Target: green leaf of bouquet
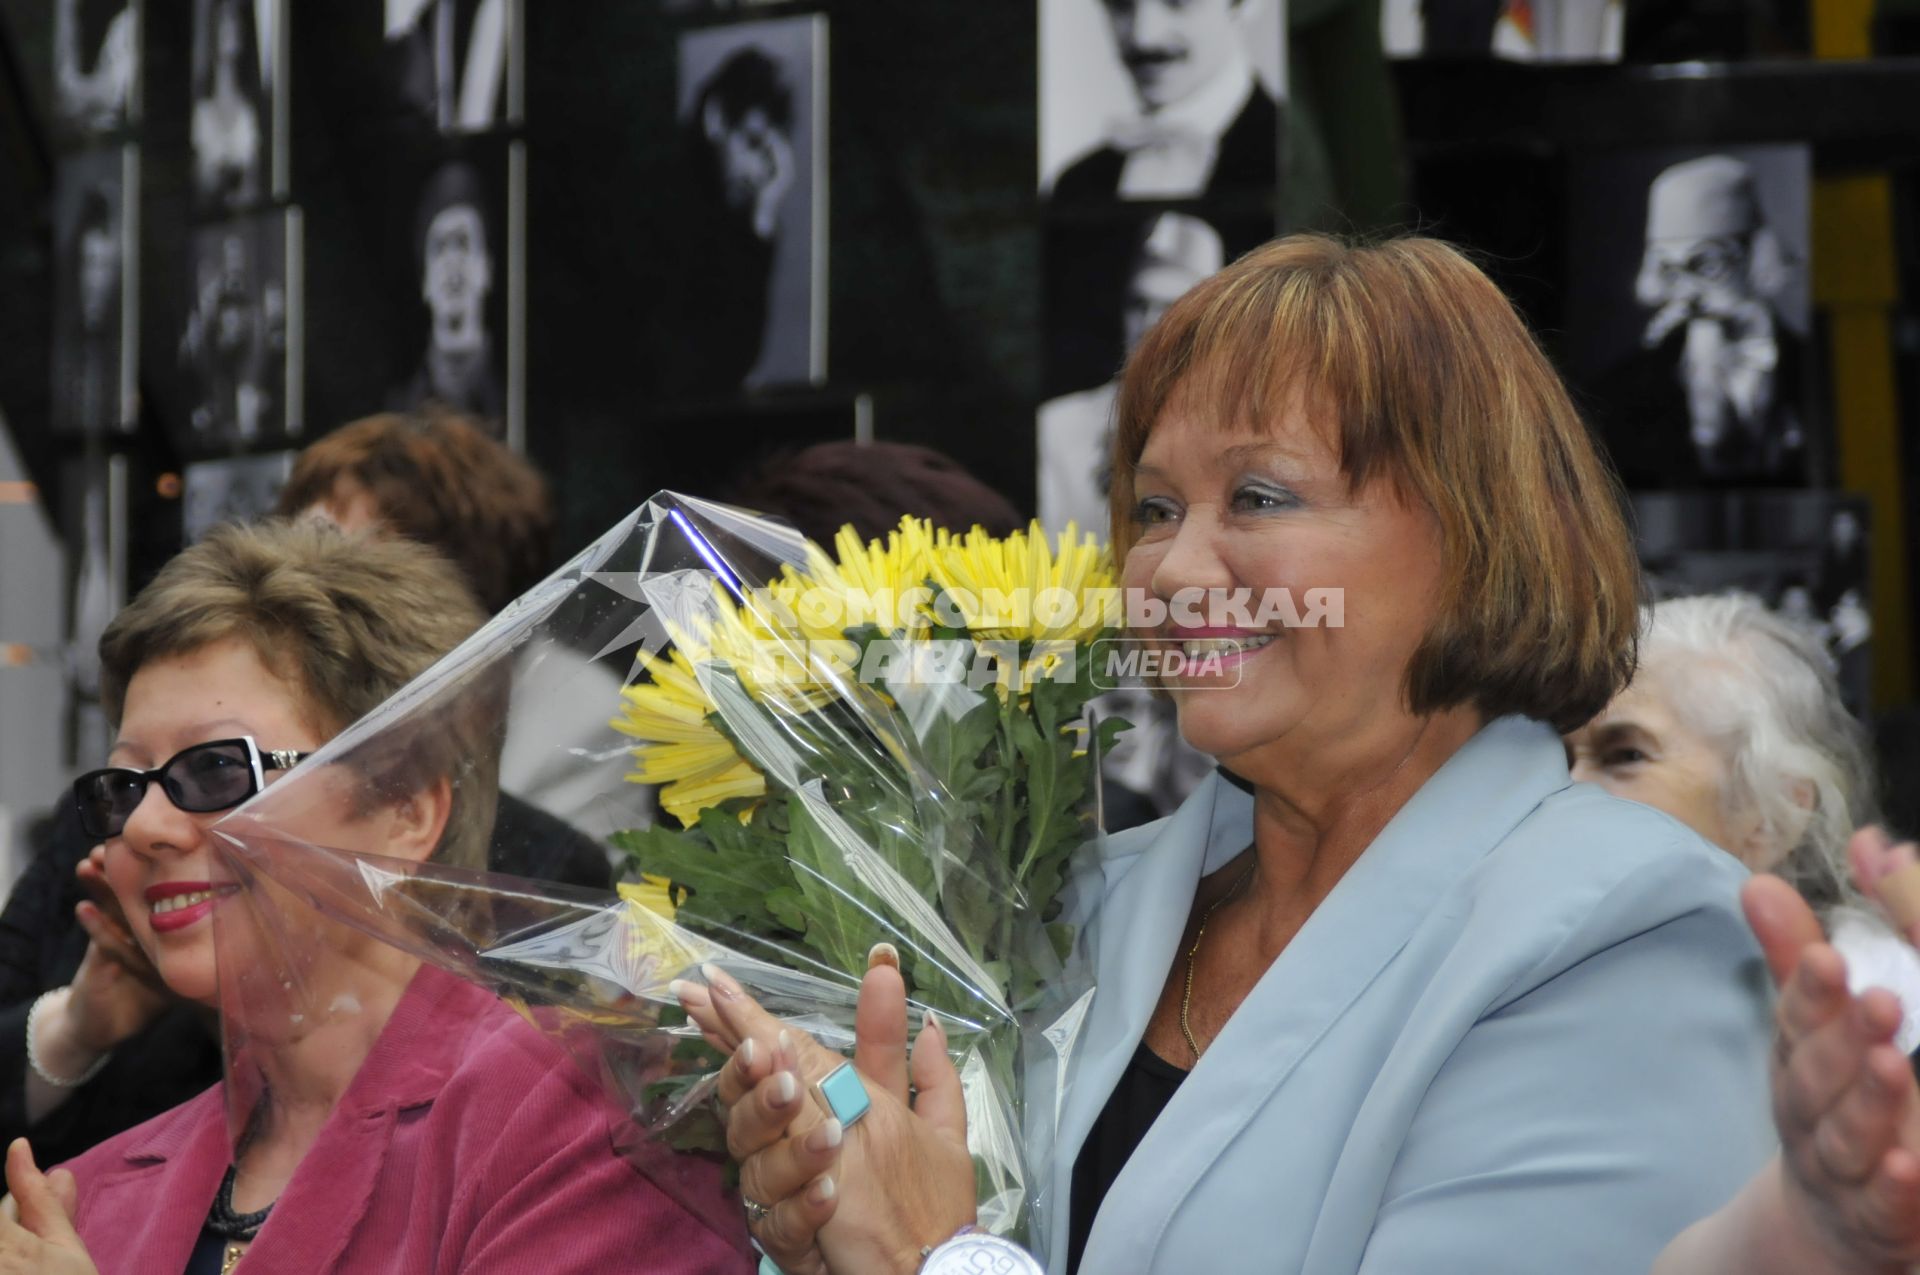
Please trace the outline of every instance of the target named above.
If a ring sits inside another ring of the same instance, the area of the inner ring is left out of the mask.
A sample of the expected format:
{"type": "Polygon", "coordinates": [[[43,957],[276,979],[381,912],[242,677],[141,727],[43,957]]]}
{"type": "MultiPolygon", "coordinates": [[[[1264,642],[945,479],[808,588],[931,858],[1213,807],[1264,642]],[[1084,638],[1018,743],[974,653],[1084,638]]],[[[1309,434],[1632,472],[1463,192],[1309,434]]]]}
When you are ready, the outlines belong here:
{"type": "Polygon", "coordinates": [[[922,745],[929,766],[951,791],[965,788],[974,768],[993,743],[999,724],[999,706],[995,695],[988,689],[980,693],[978,704],[958,718],[944,717],[930,725],[922,745]]]}
{"type": "Polygon", "coordinates": [[[784,862],[770,838],[752,836],[739,823],[736,816],[717,810],[704,811],[696,830],[687,833],[656,826],[621,833],[620,842],[644,872],[664,877],[691,890],[681,907],[690,920],[704,920],[723,925],[744,924],[751,928],[769,916],[765,904],[770,871],[784,871],[784,862]],[[776,853],[767,853],[771,843],[776,853]]]}
{"type": "Polygon", "coordinates": [[[767,911],[785,927],[797,933],[805,933],[807,925],[806,898],[798,887],[790,884],[781,886],[768,892],[764,900],[767,911]]]}
{"type": "Polygon", "coordinates": [[[857,977],[865,973],[867,953],[874,943],[888,936],[868,910],[876,907],[870,892],[854,878],[843,853],[819,826],[797,797],[789,798],[789,831],[787,845],[792,861],[792,877],[803,900],[807,942],[834,967],[857,977]]]}

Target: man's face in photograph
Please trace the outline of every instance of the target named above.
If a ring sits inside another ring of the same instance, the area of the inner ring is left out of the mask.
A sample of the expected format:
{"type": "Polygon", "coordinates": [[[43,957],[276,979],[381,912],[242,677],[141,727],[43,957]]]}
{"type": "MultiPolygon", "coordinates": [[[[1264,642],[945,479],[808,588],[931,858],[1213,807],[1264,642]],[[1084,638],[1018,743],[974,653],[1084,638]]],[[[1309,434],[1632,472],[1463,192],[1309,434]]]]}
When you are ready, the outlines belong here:
{"type": "Polygon", "coordinates": [[[1844,510],[1835,511],[1830,524],[1830,542],[1838,551],[1845,552],[1852,550],[1862,539],[1862,528],[1860,520],[1852,510],[1844,510]]]}
{"type": "Polygon", "coordinates": [[[722,123],[715,143],[727,205],[742,212],[753,208],[761,192],[775,181],[778,165],[775,149],[781,139],[778,130],[765,110],[757,106],[748,108],[731,124],[722,123]]]}
{"type": "Polygon", "coordinates": [[[119,246],[109,227],[96,225],[88,227],[81,235],[78,248],[80,314],[82,326],[89,331],[99,331],[106,328],[112,317],[120,264],[119,246]]]}
{"type": "Polygon", "coordinates": [[[1702,236],[1649,241],[1647,251],[1660,282],[1660,303],[1685,302],[1693,312],[1706,315],[1727,313],[1751,296],[1748,245],[1741,236],[1702,236]]]}
{"type": "Polygon", "coordinates": [[[423,297],[436,317],[475,321],[491,282],[484,223],[478,211],[469,205],[455,204],[440,211],[429,224],[423,247],[424,262],[423,297]]]}
{"type": "Polygon", "coordinates": [[[1104,0],[1121,59],[1133,80],[1139,99],[1149,109],[1158,109],[1185,98],[1203,86],[1229,64],[1243,35],[1236,18],[1241,0],[1104,0]]]}

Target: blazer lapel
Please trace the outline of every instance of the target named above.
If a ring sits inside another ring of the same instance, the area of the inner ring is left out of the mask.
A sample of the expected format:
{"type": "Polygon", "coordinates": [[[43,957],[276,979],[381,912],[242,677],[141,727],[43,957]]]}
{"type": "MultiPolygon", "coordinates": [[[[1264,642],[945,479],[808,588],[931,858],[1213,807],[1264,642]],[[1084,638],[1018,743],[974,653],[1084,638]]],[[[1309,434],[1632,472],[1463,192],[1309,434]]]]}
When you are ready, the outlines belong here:
{"type": "Polygon", "coordinates": [[[167,1126],[155,1131],[155,1136],[127,1149],[123,1166],[89,1184],[82,1197],[76,1227],[85,1239],[95,1220],[125,1236],[130,1230],[136,1238],[113,1246],[120,1260],[106,1259],[101,1266],[102,1275],[144,1275],[148,1271],[185,1269],[231,1158],[220,1088],[214,1089],[173,1114],[167,1126]]]}
{"type": "Polygon", "coordinates": [[[251,1275],[300,1275],[344,1269],[345,1251],[369,1206],[376,1184],[380,1181],[396,1122],[396,1108],[390,1105],[376,1110],[337,1108],[258,1235],[257,1253],[250,1253],[247,1268],[251,1275]]]}
{"type": "MultiPolygon", "coordinates": [[[[1448,889],[1545,797],[1568,783],[1560,741],[1546,725],[1509,717],[1486,726],[1416,793],[1342,879],[1240,1005],[1149,1132],[1108,1193],[1082,1263],[1085,1270],[1145,1269],[1170,1221],[1209,1166],[1282,1087],[1306,1054],[1389,963],[1448,889]]],[[[1119,968],[1123,1001],[1103,1035],[1090,1035],[1088,1089],[1098,1090],[1097,1100],[1068,1104],[1077,1116],[1091,1103],[1095,1117],[1137,1042],[1167,973],[1193,890],[1176,894],[1166,876],[1151,872],[1165,895],[1115,889],[1106,926],[1153,936],[1154,948],[1119,968]]],[[[1207,861],[1216,867],[1232,854],[1217,820],[1207,861]]],[[[1072,1140],[1061,1149],[1076,1155],[1092,1122],[1090,1116],[1072,1140]]],[[[1108,990],[1109,965],[1103,960],[1095,1013],[1108,990]]],[[[1072,1181],[1070,1164],[1055,1186],[1072,1181]]]]}
{"type": "Polygon", "coordinates": [[[1051,1208],[1046,1227],[1056,1265],[1064,1259],[1068,1231],[1073,1164],[1142,1035],[1172,963],[1198,881],[1212,858],[1222,862],[1245,847],[1251,824],[1251,798],[1216,772],[1165,822],[1145,838],[1115,837],[1100,866],[1108,884],[1094,934],[1096,992],[1069,1068],[1052,1163],[1051,1208]],[[1223,847],[1238,838],[1236,850],[1209,854],[1216,841],[1223,847]]]}

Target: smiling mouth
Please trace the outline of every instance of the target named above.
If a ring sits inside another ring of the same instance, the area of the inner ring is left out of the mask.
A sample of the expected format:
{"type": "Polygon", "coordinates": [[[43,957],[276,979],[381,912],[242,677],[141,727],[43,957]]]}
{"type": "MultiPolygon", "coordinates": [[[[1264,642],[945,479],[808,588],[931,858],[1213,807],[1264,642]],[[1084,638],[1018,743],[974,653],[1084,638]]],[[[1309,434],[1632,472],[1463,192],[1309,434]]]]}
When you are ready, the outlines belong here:
{"type": "Polygon", "coordinates": [[[237,884],[198,881],[160,883],[148,888],[144,895],[149,908],[148,919],[155,931],[163,933],[188,927],[211,914],[219,900],[238,891],[237,884]]]}
{"type": "Polygon", "coordinates": [[[1188,659],[1199,659],[1211,655],[1249,654],[1271,644],[1280,635],[1268,633],[1234,638],[1209,638],[1188,640],[1179,642],[1179,647],[1188,659]]]}
{"type": "Polygon", "coordinates": [[[213,888],[207,888],[189,893],[168,895],[153,902],[150,909],[152,915],[158,916],[209,902],[222,892],[213,888]]]}

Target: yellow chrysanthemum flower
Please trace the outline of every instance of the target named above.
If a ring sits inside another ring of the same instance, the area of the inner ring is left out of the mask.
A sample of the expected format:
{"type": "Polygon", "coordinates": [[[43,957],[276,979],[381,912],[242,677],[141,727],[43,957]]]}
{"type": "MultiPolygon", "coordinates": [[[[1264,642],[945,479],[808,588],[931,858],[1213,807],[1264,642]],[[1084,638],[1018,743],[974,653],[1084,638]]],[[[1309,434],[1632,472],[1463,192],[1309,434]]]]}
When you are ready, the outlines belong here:
{"type": "Polygon", "coordinates": [[[616,889],[628,908],[624,919],[627,938],[628,959],[635,968],[651,968],[661,984],[715,955],[713,946],[674,924],[678,909],[674,901],[670,884],[665,878],[644,874],[639,882],[620,883],[616,889]]]}
{"type": "Polygon", "coordinates": [[[611,723],[617,730],[640,741],[632,750],[634,765],[627,778],[633,782],[660,785],[660,805],[688,826],[697,821],[700,811],[734,797],[764,797],[765,779],[734,747],[731,741],[707,720],[712,707],[685,652],[676,648],[669,657],[641,656],[651,680],[622,689],[623,714],[611,723]]]}
{"type": "Polygon", "coordinates": [[[620,897],[631,905],[667,922],[673,922],[678,910],[670,881],[664,877],[652,874],[643,874],[638,882],[620,882],[615,887],[620,897]]]}
{"type": "Polygon", "coordinates": [[[834,541],[835,558],[814,548],[804,571],[790,568],[782,582],[783,598],[793,610],[801,635],[812,641],[839,641],[848,630],[870,625],[892,632],[903,628],[903,621],[919,620],[922,633],[929,613],[926,605],[907,607],[928,584],[933,538],[930,522],[908,517],[883,540],[863,542],[852,525],[841,528],[834,541]]]}
{"type": "Polygon", "coordinates": [[[936,532],[930,560],[932,576],[966,618],[968,628],[977,638],[1085,643],[1118,621],[1119,599],[1116,577],[1108,555],[1091,534],[1083,535],[1070,523],[1054,550],[1037,520],[1026,530],[998,539],[977,528],[962,537],[936,532]]]}

